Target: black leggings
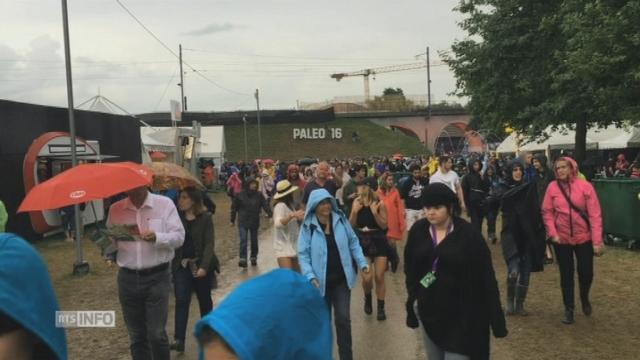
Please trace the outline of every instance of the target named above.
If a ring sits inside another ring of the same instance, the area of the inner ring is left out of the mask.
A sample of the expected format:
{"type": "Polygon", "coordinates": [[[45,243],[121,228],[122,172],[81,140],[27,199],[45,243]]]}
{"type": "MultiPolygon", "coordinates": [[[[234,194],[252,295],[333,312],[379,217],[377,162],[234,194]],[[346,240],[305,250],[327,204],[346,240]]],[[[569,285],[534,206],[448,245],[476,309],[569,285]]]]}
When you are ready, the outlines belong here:
{"type": "Polygon", "coordinates": [[[564,304],[566,308],[574,308],[574,252],[577,264],[578,279],[580,291],[581,301],[588,301],[589,292],[593,279],[593,243],[591,241],[578,245],[554,244],[558,265],[559,265],[562,291],[564,304]]]}

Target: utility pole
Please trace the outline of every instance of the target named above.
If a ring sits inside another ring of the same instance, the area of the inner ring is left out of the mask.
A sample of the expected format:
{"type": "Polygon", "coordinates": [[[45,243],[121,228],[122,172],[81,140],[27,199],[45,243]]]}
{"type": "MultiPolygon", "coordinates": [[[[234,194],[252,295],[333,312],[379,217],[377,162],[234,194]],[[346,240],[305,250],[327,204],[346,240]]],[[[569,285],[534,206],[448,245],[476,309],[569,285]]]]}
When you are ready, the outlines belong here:
{"type": "Polygon", "coordinates": [[[259,151],[259,156],[261,160],[262,158],[262,151],[261,130],[261,124],[260,109],[259,90],[257,89],[256,88],[255,95],[257,106],[257,117],[258,131],[259,151]]]}
{"type": "Polygon", "coordinates": [[[248,163],[248,154],[247,135],[247,125],[246,114],[244,114],[242,118],[244,130],[244,154],[245,164],[248,163]]]}
{"type": "MultiPolygon", "coordinates": [[[[67,1],[62,0],[63,33],[64,39],[65,62],[68,106],[69,129],[71,153],[72,167],[77,166],[76,143],[76,134],[74,112],[74,102],[71,61],[67,1]]],[[[80,209],[79,205],[75,203],[74,208],[75,237],[76,247],[76,262],[74,263],[73,272],[74,275],[86,275],[89,271],[89,264],[83,258],[82,239],[83,241],[83,228],[80,209]]]]}
{"type": "Polygon", "coordinates": [[[181,89],[181,108],[182,112],[186,112],[186,100],[184,94],[184,87],[183,70],[182,51],[182,47],[180,43],[179,45],[179,58],[180,78],[180,83],[179,85],[181,89]]]}
{"type": "Polygon", "coordinates": [[[427,77],[427,108],[428,116],[430,119],[431,115],[431,89],[430,68],[430,50],[428,46],[426,48],[426,55],[427,77]]]}

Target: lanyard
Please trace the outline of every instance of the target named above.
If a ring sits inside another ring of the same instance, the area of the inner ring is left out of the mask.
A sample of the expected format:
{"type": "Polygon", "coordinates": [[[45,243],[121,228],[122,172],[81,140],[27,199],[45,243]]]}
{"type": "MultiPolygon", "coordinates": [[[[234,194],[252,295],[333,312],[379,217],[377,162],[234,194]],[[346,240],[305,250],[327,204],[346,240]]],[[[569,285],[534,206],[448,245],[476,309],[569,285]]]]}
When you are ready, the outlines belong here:
{"type": "MultiPolygon", "coordinates": [[[[436,226],[431,225],[430,228],[431,233],[431,237],[433,245],[434,253],[436,250],[436,248],[438,244],[437,237],[437,233],[435,227],[436,226]]],[[[432,265],[432,267],[431,272],[435,273],[437,269],[439,259],[439,255],[438,257],[436,257],[432,265]]],[[[445,237],[449,235],[453,230],[454,225],[452,220],[447,230],[445,237]]]]}

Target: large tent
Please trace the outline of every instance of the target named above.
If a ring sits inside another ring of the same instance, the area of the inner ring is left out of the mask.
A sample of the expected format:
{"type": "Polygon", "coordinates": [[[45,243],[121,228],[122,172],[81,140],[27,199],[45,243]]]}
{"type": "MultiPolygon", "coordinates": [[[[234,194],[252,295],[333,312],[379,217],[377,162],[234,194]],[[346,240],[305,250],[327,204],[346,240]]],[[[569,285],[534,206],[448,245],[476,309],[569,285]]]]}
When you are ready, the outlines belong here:
{"type": "MultiPolygon", "coordinates": [[[[532,141],[526,138],[518,138],[514,132],[504,140],[496,150],[499,153],[514,153],[522,151],[542,151],[562,149],[573,149],[575,146],[575,130],[571,130],[566,128],[561,128],[554,131],[550,127],[545,130],[546,134],[550,134],[549,138],[542,142],[532,141]],[[518,147],[518,143],[522,144],[518,147]]],[[[609,127],[600,129],[590,129],[587,133],[587,149],[598,150],[621,149],[632,147],[640,147],[640,126],[631,126],[624,128],[618,128],[614,126],[609,127]]]]}
{"type": "MultiPolygon", "coordinates": [[[[224,134],[224,126],[204,126],[200,128],[200,137],[196,149],[197,157],[211,159],[219,166],[224,160],[226,149],[224,134]]],[[[159,151],[167,153],[171,156],[175,149],[176,133],[178,128],[164,127],[141,127],[141,132],[142,142],[146,151],[159,151]]],[[[179,129],[192,129],[188,127],[179,127],[179,129]]]]}

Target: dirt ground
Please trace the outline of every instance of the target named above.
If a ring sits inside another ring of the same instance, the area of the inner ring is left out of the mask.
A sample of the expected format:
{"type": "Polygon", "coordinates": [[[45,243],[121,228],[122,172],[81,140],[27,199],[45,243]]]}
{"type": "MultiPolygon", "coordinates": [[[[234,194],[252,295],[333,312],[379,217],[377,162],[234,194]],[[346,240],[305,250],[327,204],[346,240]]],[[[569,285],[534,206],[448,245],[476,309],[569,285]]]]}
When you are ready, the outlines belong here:
{"type": "MultiPolygon", "coordinates": [[[[605,256],[595,259],[595,279],[592,291],[593,317],[587,318],[577,311],[575,325],[567,326],[560,323],[563,310],[560,292],[558,271],[555,265],[548,266],[543,273],[533,274],[527,303],[528,317],[508,317],[509,336],[504,339],[492,339],[493,359],[626,359],[637,359],[640,345],[640,253],[617,248],[608,248],[605,256]]],[[[75,259],[75,245],[59,239],[47,239],[36,244],[47,263],[62,310],[116,310],[116,328],[106,329],[69,329],[67,333],[69,359],[89,359],[96,360],[129,359],[128,337],[121,313],[117,295],[116,277],[117,269],[107,267],[103,262],[96,246],[86,239],[84,245],[84,253],[91,266],[91,273],[84,277],[71,276],[72,265],[75,259]]],[[[237,275],[237,268],[232,269],[238,249],[237,228],[229,225],[229,201],[224,192],[212,195],[218,209],[214,217],[216,237],[216,252],[223,264],[228,264],[226,271],[237,275]]],[[[490,245],[501,293],[504,295],[505,267],[499,245],[490,245]]],[[[222,291],[233,287],[237,277],[225,276],[225,267],[220,278],[222,291]]],[[[173,306],[171,302],[168,329],[171,335],[173,306]]],[[[269,225],[266,219],[262,223],[262,232],[268,229],[269,225]]],[[[388,320],[405,322],[403,317],[388,320]]],[[[269,251],[268,247],[263,246],[260,251],[269,251]]],[[[366,358],[374,359],[375,354],[366,358]]],[[[185,360],[192,357],[184,355],[185,360]]],[[[388,341],[394,341],[391,335],[388,341]]],[[[195,324],[190,322],[190,328],[195,324]]]]}

